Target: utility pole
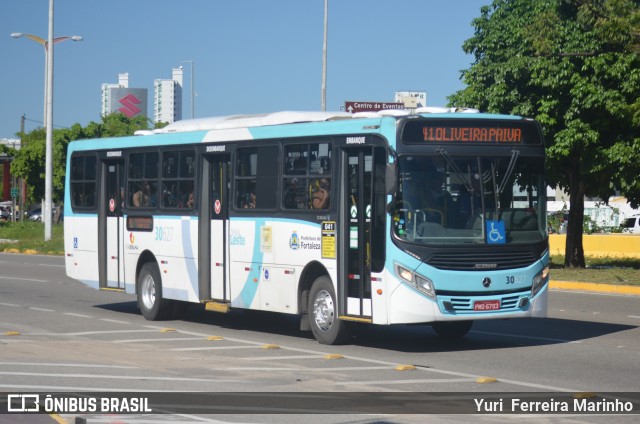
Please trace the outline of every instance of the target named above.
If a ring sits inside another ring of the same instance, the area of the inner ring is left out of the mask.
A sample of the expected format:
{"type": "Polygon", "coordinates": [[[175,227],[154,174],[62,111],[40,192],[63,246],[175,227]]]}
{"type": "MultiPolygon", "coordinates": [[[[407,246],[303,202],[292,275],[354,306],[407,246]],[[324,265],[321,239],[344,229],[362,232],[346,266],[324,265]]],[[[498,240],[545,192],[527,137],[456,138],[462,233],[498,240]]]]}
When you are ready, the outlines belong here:
{"type": "Polygon", "coordinates": [[[326,112],[326,91],[327,69],[327,44],[328,22],[328,0],[325,0],[324,5],[324,34],[323,51],[322,74],[322,83],[321,106],[321,110],[326,112]]]}
{"type": "MultiPolygon", "coordinates": [[[[26,190],[26,185],[24,177],[20,177],[20,202],[19,206],[20,218],[20,222],[24,221],[24,209],[26,190]]],[[[21,138],[20,142],[21,150],[25,147],[24,139],[26,114],[21,115],[21,123],[20,128],[21,138]]]]}

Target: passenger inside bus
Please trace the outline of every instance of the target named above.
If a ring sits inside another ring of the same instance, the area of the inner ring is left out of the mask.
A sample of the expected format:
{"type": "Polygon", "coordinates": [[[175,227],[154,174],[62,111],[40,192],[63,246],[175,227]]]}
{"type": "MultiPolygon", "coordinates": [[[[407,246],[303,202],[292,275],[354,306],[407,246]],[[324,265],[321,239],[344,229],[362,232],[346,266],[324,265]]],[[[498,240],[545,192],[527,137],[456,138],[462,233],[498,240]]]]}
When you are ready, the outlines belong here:
{"type": "Polygon", "coordinates": [[[139,190],[134,193],[132,197],[132,205],[135,207],[145,207],[150,205],[150,195],[149,197],[150,189],[149,182],[145,181],[139,186],[139,190]]]}
{"type": "Polygon", "coordinates": [[[330,184],[328,178],[321,178],[314,181],[312,188],[312,200],[311,204],[313,209],[328,209],[330,205],[330,184]]]}

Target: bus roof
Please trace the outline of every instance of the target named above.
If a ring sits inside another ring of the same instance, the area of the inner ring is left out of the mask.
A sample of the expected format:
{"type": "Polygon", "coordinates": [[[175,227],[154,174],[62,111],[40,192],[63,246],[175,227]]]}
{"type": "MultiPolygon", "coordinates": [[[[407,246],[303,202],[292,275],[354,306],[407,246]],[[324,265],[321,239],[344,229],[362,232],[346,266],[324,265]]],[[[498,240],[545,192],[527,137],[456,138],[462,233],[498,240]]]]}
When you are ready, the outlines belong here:
{"type": "Polygon", "coordinates": [[[456,108],[425,107],[412,110],[384,110],[376,112],[360,112],[352,114],[347,112],[287,111],[261,114],[243,115],[233,115],[203,118],[177,121],[161,129],[136,131],[135,135],[147,135],[199,131],[224,130],[267,126],[298,123],[331,121],[364,118],[379,118],[385,116],[406,116],[414,114],[440,114],[463,113],[478,113],[478,109],[456,108]]]}

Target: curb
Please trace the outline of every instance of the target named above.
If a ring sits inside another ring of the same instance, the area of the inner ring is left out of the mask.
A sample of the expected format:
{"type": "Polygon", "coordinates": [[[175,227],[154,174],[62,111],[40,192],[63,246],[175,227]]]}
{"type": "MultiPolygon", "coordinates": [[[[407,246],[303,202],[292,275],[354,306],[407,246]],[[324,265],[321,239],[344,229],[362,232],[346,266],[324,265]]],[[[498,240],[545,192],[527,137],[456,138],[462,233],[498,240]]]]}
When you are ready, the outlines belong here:
{"type": "Polygon", "coordinates": [[[631,295],[640,296],[640,287],[636,286],[621,285],[594,283],[562,281],[550,281],[548,286],[552,289],[556,289],[593,292],[615,294],[631,295]]]}

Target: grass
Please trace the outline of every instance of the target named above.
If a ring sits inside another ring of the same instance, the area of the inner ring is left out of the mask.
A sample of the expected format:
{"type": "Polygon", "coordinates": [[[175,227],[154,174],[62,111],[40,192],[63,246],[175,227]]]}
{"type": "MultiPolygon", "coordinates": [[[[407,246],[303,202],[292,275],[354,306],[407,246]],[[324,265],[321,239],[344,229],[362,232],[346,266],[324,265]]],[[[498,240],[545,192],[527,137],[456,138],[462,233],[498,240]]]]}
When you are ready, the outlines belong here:
{"type": "MultiPolygon", "coordinates": [[[[587,268],[583,269],[570,269],[563,267],[565,257],[557,255],[551,257],[551,279],[558,281],[570,281],[630,285],[640,286],[640,259],[600,258],[586,258],[587,268]]],[[[0,221],[0,239],[17,240],[11,243],[0,242],[0,252],[27,253],[36,253],[54,255],[64,255],[63,230],[63,224],[53,224],[52,229],[52,240],[44,242],[44,224],[37,222],[19,222],[15,223],[0,221]]]]}
{"type": "Polygon", "coordinates": [[[44,242],[44,223],[27,221],[14,223],[6,221],[0,221],[0,241],[0,252],[23,253],[34,253],[54,255],[64,255],[63,227],[62,223],[52,225],[52,238],[48,241],[44,242]]]}

